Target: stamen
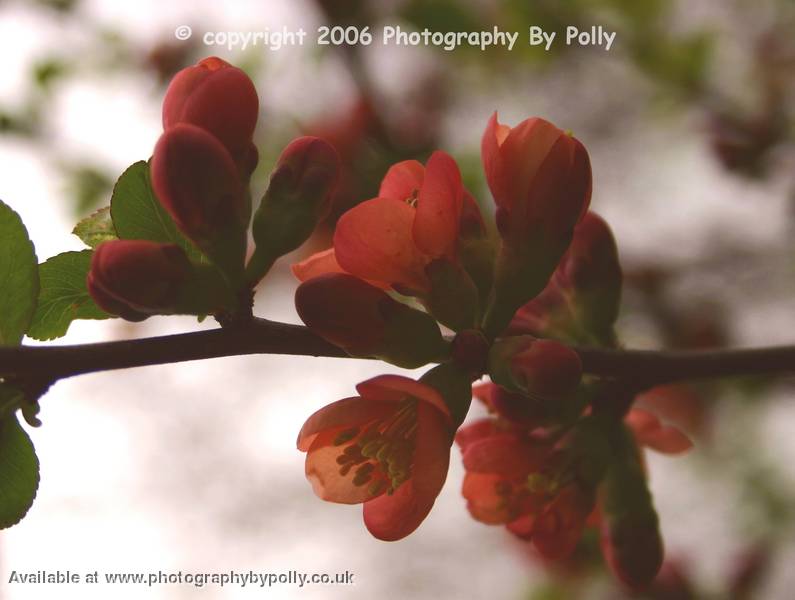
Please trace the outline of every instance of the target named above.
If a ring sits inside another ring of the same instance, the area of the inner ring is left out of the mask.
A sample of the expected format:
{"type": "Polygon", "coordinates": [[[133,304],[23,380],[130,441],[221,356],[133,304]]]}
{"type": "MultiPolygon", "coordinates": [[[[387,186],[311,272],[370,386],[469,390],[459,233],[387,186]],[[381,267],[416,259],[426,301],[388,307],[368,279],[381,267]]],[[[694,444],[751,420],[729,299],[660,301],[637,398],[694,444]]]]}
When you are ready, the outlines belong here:
{"type": "Polygon", "coordinates": [[[368,458],[372,458],[376,456],[378,452],[385,443],[382,438],[377,438],[364,445],[361,449],[361,454],[368,458]]]}
{"type": "Polygon", "coordinates": [[[357,471],[356,475],[354,476],[353,483],[354,486],[360,487],[364,485],[369,482],[372,478],[372,474],[370,472],[360,473],[357,471]]]}
{"type": "Polygon", "coordinates": [[[341,431],[335,438],[333,442],[333,446],[339,446],[355,438],[358,434],[360,430],[359,427],[354,427],[341,431]]]}

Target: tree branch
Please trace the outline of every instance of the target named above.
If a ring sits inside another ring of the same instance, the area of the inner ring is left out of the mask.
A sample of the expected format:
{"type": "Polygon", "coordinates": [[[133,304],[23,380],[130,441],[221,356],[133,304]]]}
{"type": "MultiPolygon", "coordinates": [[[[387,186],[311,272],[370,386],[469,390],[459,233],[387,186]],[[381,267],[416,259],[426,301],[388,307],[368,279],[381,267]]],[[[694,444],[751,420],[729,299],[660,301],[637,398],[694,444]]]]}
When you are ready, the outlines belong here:
{"type": "MultiPolygon", "coordinates": [[[[327,357],[348,357],[343,350],[327,342],[303,326],[286,324],[262,319],[255,319],[243,326],[131,340],[76,345],[0,347],[0,377],[51,383],[63,378],[94,372],[222,357],[256,354],[273,354],[327,357]]],[[[582,360],[584,372],[590,375],[629,380],[639,389],[683,380],[755,375],[795,374],[795,345],[765,348],[704,351],[641,351],[588,348],[576,348],[582,360]]]]}

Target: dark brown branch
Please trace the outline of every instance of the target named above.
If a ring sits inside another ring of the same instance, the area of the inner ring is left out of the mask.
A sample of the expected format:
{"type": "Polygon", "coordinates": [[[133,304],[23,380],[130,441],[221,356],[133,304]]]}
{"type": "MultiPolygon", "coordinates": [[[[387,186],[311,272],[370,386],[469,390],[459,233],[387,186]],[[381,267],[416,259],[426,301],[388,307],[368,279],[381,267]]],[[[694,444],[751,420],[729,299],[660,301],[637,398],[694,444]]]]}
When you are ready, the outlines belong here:
{"type": "Polygon", "coordinates": [[[272,354],[341,357],[347,357],[344,351],[320,338],[305,327],[253,318],[246,326],[130,340],[66,346],[25,346],[13,348],[0,348],[0,376],[45,378],[54,380],[86,373],[222,357],[255,354],[272,354]]]}
{"type": "Polygon", "coordinates": [[[650,351],[577,348],[583,364],[584,372],[594,375],[624,379],[636,382],[641,389],[678,381],[759,375],[795,375],[795,345],[759,348],[686,351],[650,351]]]}
{"type": "MultiPolygon", "coordinates": [[[[51,383],[63,378],[93,372],[221,357],[255,354],[275,354],[332,357],[346,357],[345,352],[317,336],[305,327],[259,319],[255,319],[244,326],[132,340],[65,346],[27,346],[0,348],[0,377],[24,380],[34,380],[51,383]]],[[[754,349],[702,351],[643,351],[578,348],[586,374],[627,380],[640,389],[682,380],[754,375],[795,374],[795,345],[754,349]]]]}

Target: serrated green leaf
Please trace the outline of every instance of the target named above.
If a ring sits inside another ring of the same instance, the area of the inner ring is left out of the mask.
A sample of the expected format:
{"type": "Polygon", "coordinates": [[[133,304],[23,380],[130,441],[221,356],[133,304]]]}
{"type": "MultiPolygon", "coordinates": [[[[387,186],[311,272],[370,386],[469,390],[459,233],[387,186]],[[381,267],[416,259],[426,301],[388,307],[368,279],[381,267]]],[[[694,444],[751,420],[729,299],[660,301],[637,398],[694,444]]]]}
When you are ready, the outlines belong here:
{"type": "Polygon", "coordinates": [[[25,431],[19,424],[15,415],[10,415],[0,420],[0,529],[8,528],[17,523],[25,516],[34,501],[39,483],[39,464],[33,444],[25,431]]]}
{"type": "Polygon", "coordinates": [[[112,317],[97,307],[87,290],[86,279],[90,266],[92,252],[88,250],[76,252],[66,252],[55,256],[40,265],[39,269],[41,288],[38,305],[28,335],[39,340],[50,340],[65,335],[71,322],[76,319],[104,319],[112,317]]]}
{"type": "Polygon", "coordinates": [[[72,233],[78,237],[89,247],[95,248],[103,242],[118,239],[116,231],[111,218],[110,206],[98,210],[91,215],[78,222],[72,233]]]}
{"type": "Polygon", "coordinates": [[[34,313],[39,292],[39,280],[37,262],[34,247],[28,236],[26,228],[15,211],[0,200],[0,345],[18,345],[30,325],[34,313]]]}
{"type": "Polygon", "coordinates": [[[140,161],[130,166],[120,177],[114,187],[111,200],[111,212],[112,220],[119,238],[128,239],[148,240],[163,243],[175,243],[182,247],[190,258],[198,262],[207,262],[203,255],[178,229],[174,222],[156,198],[151,187],[148,162],[140,161]]]}

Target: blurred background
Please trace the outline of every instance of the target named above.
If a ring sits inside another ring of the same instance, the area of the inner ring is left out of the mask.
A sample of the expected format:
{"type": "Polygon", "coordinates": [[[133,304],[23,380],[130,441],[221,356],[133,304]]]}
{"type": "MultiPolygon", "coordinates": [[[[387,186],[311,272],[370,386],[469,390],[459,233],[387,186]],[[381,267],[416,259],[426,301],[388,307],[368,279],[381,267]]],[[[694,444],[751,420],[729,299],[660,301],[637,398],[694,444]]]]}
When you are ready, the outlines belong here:
{"type": "MultiPolygon", "coordinates": [[[[256,141],[262,158],[252,184],[255,198],[262,194],[275,157],[290,139],[305,132],[335,143],[346,164],[333,215],[306,247],[279,262],[262,285],[254,311],[269,318],[296,323],[289,263],[328,245],[335,215],[374,194],[389,164],[441,148],[456,156],[468,186],[487,210],[491,203],[479,162],[480,135],[494,109],[508,125],[538,114],[573,132],[589,149],[594,170],[593,206],[615,229],[626,279],[620,338],[631,348],[692,348],[781,344],[795,342],[795,147],[794,143],[795,7],[790,0],[533,0],[348,0],[207,1],[0,0],[0,197],[22,215],[41,260],[83,246],[70,232],[76,220],[109,203],[111,184],[130,163],[149,157],[160,132],[160,103],[168,80],[179,69],[213,53],[245,69],[256,82],[262,106],[256,141]],[[513,30],[521,32],[514,51],[463,47],[451,53],[432,47],[320,47],[314,43],[317,26],[334,24],[446,31],[513,30]],[[201,43],[205,31],[276,31],[284,27],[309,31],[305,45],[233,51],[201,43]],[[601,25],[618,34],[612,48],[567,46],[560,39],[567,26],[601,25]],[[551,52],[526,44],[531,24],[559,32],[551,52]],[[178,41],[173,32],[184,24],[194,29],[190,41],[178,41]]],[[[295,436],[307,415],[331,401],[350,395],[357,381],[395,369],[366,361],[257,356],[90,375],[58,383],[42,401],[44,426],[31,432],[43,467],[38,499],[23,523],[0,534],[0,598],[254,598],[482,598],[550,600],[623,598],[588,542],[566,569],[550,571],[508,533],[472,521],[459,494],[462,472],[456,448],[445,488],[428,520],[409,539],[389,544],[372,540],[361,523],[360,507],[331,505],[315,498],[303,475],[303,455],[294,449],[295,436]],[[12,570],[28,572],[41,569],[108,572],[299,571],[355,574],[355,586],[253,589],[179,586],[37,586],[7,583],[12,570]]],[[[699,383],[652,390],[641,401],[683,426],[695,439],[696,449],[684,458],[649,457],[651,482],[669,559],[650,598],[793,598],[795,553],[795,381],[791,379],[699,383]]],[[[77,321],[58,343],[101,341],[212,327],[188,318],[153,318],[141,323],[77,321]]]]}

